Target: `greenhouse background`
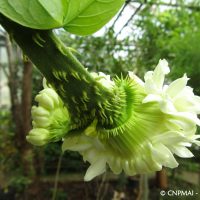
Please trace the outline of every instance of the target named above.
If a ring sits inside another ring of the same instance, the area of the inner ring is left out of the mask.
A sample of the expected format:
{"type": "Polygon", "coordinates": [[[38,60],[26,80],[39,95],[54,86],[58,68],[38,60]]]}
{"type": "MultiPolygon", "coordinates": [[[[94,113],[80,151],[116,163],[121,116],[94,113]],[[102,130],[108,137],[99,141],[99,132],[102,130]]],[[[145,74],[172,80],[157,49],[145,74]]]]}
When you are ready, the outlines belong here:
{"type": "MultiPolygon", "coordinates": [[[[176,169],[163,168],[160,172],[144,175],[128,176],[123,173],[115,175],[109,171],[89,182],[84,182],[83,178],[88,165],[78,153],[69,151],[62,153],[61,142],[47,144],[43,147],[36,147],[26,142],[26,136],[31,128],[31,116],[30,112],[31,106],[36,104],[34,97],[42,88],[43,76],[23,53],[14,41],[9,36],[4,29],[0,27],[0,200],[27,200],[31,199],[40,200],[76,200],[80,199],[91,200],[100,200],[165,199],[200,199],[200,149],[196,146],[191,147],[194,157],[185,159],[177,158],[179,165],[176,169]]],[[[172,73],[166,77],[168,81],[181,77],[186,73],[189,78],[189,85],[193,88],[196,95],[200,96],[200,2],[196,0],[165,0],[135,1],[127,0],[124,6],[108,25],[94,35],[82,37],[67,33],[61,29],[54,30],[58,37],[69,47],[73,48],[77,57],[90,72],[100,71],[115,77],[116,75],[127,77],[128,71],[132,71],[142,78],[146,71],[152,70],[157,64],[160,59],[167,59],[172,73]]]]}

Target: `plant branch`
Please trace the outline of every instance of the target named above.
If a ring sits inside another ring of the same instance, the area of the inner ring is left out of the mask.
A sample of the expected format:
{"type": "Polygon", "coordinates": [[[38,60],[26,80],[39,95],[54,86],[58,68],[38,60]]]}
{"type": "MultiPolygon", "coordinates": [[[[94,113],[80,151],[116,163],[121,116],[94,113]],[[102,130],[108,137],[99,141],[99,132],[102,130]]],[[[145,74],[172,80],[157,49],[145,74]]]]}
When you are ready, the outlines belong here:
{"type": "Polygon", "coordinates": [[[139,12],[143,5],[144,4],[140,4],[133,14],[131,16],[120,30],[116,35],[115,37],[117,38],[119,34],[120,35],[123,29],[127,26],[128,26],[128,25],[135,15],[139,12]]]}
{"type": "Polygon", "coordinates": [[[116,23],[121,16],[123,12],[127,6],[130,2],[132,0],[127,0],[122,8],[117,16],[115,20],[111,26],[112,27],[114,27],[116,23]]]}
{"type": "Polygon", "coordinates": [[[50,84],[56,91],[62,99],[69,111],[71,115],[72,124],[76,124],[77,128],[83,128],[89,125],[94,119],[94,111],[96,108],[98,103],[110,98],[114,96],[111,91],[101,85],[98,81],[94,79],[91,75],[75,57],[72,53],[69,48],[65,47],[61,41],[54,35],[52,31],[48,30],[37,30],[24,27],[11,21],[4,16],[0,14],[0,23],[13,39],[16,41],[23,51],[37,67],[40,71],[45,77],[50,84]],[[84,94],[91,99],[87,100],[82,98],[84,94]]]}
{"type": "Polygon", "coordinates": [[[60,172],[61,164],[62,162],[63,154],[61,151],[61,154],[60,154],[57,166],[55,178],[54,186],[52,200],[56,200],[58,185],[59,176],[60,172]]]}

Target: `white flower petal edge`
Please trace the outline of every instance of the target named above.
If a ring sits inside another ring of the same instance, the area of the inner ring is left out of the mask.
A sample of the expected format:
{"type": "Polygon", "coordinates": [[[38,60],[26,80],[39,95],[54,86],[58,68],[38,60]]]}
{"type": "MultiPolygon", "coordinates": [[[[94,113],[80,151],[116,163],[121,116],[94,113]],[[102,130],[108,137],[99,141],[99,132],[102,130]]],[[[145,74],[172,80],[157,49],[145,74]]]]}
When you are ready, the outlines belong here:
{"type": "Polygon", "coordinates": [[[160,60],[157,66],[154,71],[148,71],[145,75],[144,77],[145,81],[145,89],[147,93],[154,94],[158,94],[162,93],[163,86],[165,75],[169,73],[170,71],[167,61],[164,59],[165,60],[160,60]]]}
{"type": "Polygon", "coordinates": [[[157,66],[154,71],[147,72],[145,75],[145,81],[144,85],[145,91],[148,95],[144,98],[143,103],[154,102],[159,102],[161,109],[164,113],[170,113],[170,114],[178,112],[186,112],[190,113],[199,114],[200,112],[200,97],[194,95],[193,91],[191,87],[187,86],[187,81],[189,80],[186,75],[186,74],[181,78],[178,79],[174,81],[169,85],[164,85],[164,81],[165,75],[169,73],[170,69],[169,70],[168,64],[166,60],[160,60],[158,65],[157,66]]]}
{"type": "Polygon", "coordinates": [[[144,86],[144,82],[137,76],[134,74],[134,72],[129,71],[128,74],[131,79],[135,80],[135,82],[137,82],[140,86],[144,86]]]}
{"type": "Polygon", "coordinates": [[[62,150],[64,151],[66,150],[77,151],[83,156],[83,160],[86,161],[87,161],[91,164],[86,173],[84,179],[85,181],[89,181],[95,177],[105,172],[106,170],[106,164],[107,158],[106,154],[107,154],[103,145],[98,139],[99,138],[87,136],[82,134],[83,135],[78,136],[74,136],[66,138],[65,138],[64,142],[62,146],[62,150]]]}

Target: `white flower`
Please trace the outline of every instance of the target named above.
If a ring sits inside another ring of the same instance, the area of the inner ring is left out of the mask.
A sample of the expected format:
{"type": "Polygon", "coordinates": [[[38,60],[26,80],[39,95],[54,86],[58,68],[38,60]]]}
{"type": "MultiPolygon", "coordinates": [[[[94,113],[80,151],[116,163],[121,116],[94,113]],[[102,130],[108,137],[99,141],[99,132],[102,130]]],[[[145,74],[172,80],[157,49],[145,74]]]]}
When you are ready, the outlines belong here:
{"type": "MultiPolygon", "coordinates": [[[[122,80],[120,86],[119,79],[117,84],[111,81],[114,88],[117,87],[124,88],[124,92],[122,96],[126,99],[121,119],[126,119],[113,127],[103,127],[98,124],[98,118],[95,119],[94,122],[83,131],[80,131],[65,138],[62,149],[67,150],[78,151],[83,157],[83,159],[91,164],[86,173],[85,180],[88,181],[106,171],[106,164],[116,175],[123,171],[128,175],[142,174],[161,170],[163,166],[173,168],[179,166],[173,154],[185,158],[192,157],[193,155],[188,148],[194,143],[200,146],[199,135],[195,135],[196,129],[196,125],[200,125],[197,115],[200,110],[200,102],[199,97],[195,96],[191,88],[186,86],[188,78],[185,75],[181,78],[173,82],[169,85],[164,85],[164,80],[165,76],[170,71],[166,60],[161,60],[154,71],[147,72],[145,76],[145,82],[143,82],[131,72],[129,73],[130,79],[122,80]]],[[[109,82],[110,82],[110,77],[108,77],[109,82]]]]}
{"type": "Polygon", "coordinates": [[[83,157],[84,161],[88,161],[90,164],[85,176],[85,180],[88,181],[105,172],[107,165],[116,175],[123,171],[128,175],[142,174],[161,170],[163,166],[173,168],[179,166],[174,155],[185,158],[192,157],[193,155],[188,148],[195,144],[200,146],[199,135],[195,135],[197,125],[200,125],[200,121],[197,116],[200,112],[200,97],[194,95],[192,88],[187,85],[188,77],[185,75],[168,85],[165,82],[165,76],[170,71],[166,60],[160,60],[155,70],[146,73],[144,82],[135,75],[129,71],[129,78],[111,80],[109,76],[102,73],[91,73],[95,80],[99,82],[98,86],[107,88],[114,93],[110,100],[105,98],[105,102],[99,102],[92,118],[94,120],[90,125],[85,128],[77,129],[71,124],[69,114],[61,99],[53,88],[47,86],[36,96],[36,100],[39,104],[38,107],[33,106],[32,110],[33,122],[33,127],[26,139],[33,144],[38,145],[43,145],[49,142],[57,141],[65,137],[62,149],[67,150],[78,151],[83,157]],[[106,124],[102,119],[103,115],[106,124]],[[70,135],[66,133],[70,131],[70,135]]]}

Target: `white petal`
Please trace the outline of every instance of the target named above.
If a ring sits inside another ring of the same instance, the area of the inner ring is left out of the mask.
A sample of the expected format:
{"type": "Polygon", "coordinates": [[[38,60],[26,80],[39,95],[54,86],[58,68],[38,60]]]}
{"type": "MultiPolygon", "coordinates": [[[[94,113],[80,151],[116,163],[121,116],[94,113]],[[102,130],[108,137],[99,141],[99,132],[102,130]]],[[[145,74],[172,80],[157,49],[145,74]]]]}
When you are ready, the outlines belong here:
{"type": "Polygon", "coordinates": [[[151,153],[152,146],[152,142],[149,142],[147,143],[148,153],[145,154],[147,155],[143,155],[143,157],[145,156],[149,167],[152,172],[155,171],[160,171],[162,168],[162,164],[158,162],[154,161],[156,160],[152,158],[152,151],[151,153]]]}
{"type": "Polygon", "coordinates": [[[200,146],[200,141],[195,140],[192,142],[198,146],[200,146]]]}
{"type": "Polygon", "coordinates": [[[187,125],[191,124],[189,125],[194,126],[195,124],[200,126],[200,121],[195,114],[190,113],[186,112],[176,112],[178,113],[174,113],[170,114],[175,118],[175,120],[179,119],[177,120],[182,120],[184,122],[189,124],[187,125]]]}
{"type": "Polygon", "coordinates": [[[168,63],[166,59],[160,59],[157,67],[161,68],[162,73],[166,75],[167,74],[170,72],[170,67],[169,69],[168,63]]]}
{"type": "Polygon", "coordinates": [[[177,112],[176,111],[176,109],[171,101],[172,100],[165,99],[164,100],[159,102],[161,111],[165,113],[177,112]]]}
{"type": "Polygon", "coordinates": [[[167,61],[165,60],[160,60],[157,66],[154,71],[153,76],[154,83],[156,84],[157,88],[161,90],[163,86],[165,75],[169,73],[170,72],[167,61]]]}
{"type": "Polygon", "coordinates": [[[193,99],[194,101],[194,111],[198,114],[200,114],[200,97],[195,95],[193,99]]]}
{"type": "Polygon", "coordinates": [[[199,139],[200,137],[200,135],[195,135],[191,138],[195,139],[199,139]]]}
{"type": "Polygon", "coordinates": [[[167,145],[171,145],[179,143],[181,141],[188,141],[188,140],[181,132],[175,131],[166,131],[168,132],[160,133],[161,134],[154,136],[151,140],[153,141],[151,142],[155,144],[158,143],[164,143],[162,144],[169,146],[167,145]]]}
{"type": "Polygon", "coordinates": [[[149,80],[153,78],[153,71],[149,71],[145,73],[144,78],[145,82],[147,80],[149,80]]]}
{"type": "Polygon", "coordinates": [[[134,169],[133,161],[127,161],[127,160],[123,162],[123,167],[125,174],[129,175],[127,176],[132,176],[136,174],[135,167],[134,169]]]}
{"type": "Polygon", "coordinates": [[[91,164],[86,173],[84,179],[85,181],[89,181],[95,177],[105,172],[106,170],[106,160],[102,158],[101,159],[97,159],[97,161],[92,164],[91,164]]]}
{"type": "Polygon", "coordinates": [[[193,145],[189,142],[180,142],[179,144],[186,147],[191,147],[193,145]]]}
{"type": "Polygon", "coordinates": [[[199,114],[200,112],[200,97],[195,95],[194,96],[193,89],[190,87],[187,86],[174,98],[173,99],[174,104],[177,110],[181,112],[191,112],[197,114],[199,114]]]}
{"type": "Polygon", "coordinates": [[[175,96],[179,93],[186,87],[188,79],[186,75],[183,76],[183,77],[176,80],[172,82],[169,86],[166,91],[167,94],[172,98],[177,97],[175,96]]]}
{"type": "Polygon", "coordinates": [[[182,146],[172,146],[171,150],[174,152],[172,153],[174,153],[180,157],[185,158],[189,158],[195,156],[190,152],[192,151],[189,151],[186,147],[182,146]]]}
{"type": "Polygon", "coordinates": [[[193,135],[191,138],[191,142],[199,146],[200,146],[200,141],[196,139],[199,139],[200,137],[200,135],[193,135]]]}
{"type": "Polygon", "coordinates": [[[142,159],[142,155],[141,157],[136,157],[135,160],[135,168],[137,173],[142,174],[146,173],[151,171],[146,162],[144,162],[146,161],[142,159]]]}
{"type": "Polygon", "coordinates": [[[162,100],[162,99],[160,95],[150,94],[148,95],[143,99],[142,103],[154,102],[158,102],[162,100]]]}
{"type": "Polygon", "coordinates": [[[174,119],[174,120],[172,119],[168,121],[171,122],[170,125],[174,124],[173,125],[174,127],[174,125],[180,130],[188,131],[193,130],[193,129],[195,125],[194,123],[190,123],[192,122],[184,119],[174,119]]]}
{"type": "Polygon", "coordinates": [[[198,114],[200,112],[200,108],[199,107],[196,103],[192,98],[188,98],[186,95],[185,97],[176,99],[176,101],[174,101],[174,104],[177,110],[177,111],[182,112],[192,112],[198,114]]]}
{"type": "Polygon", "coordinates": [[[121,162],[121,158],[119,157],[117,157],[117,158],[113,156],[114,157],[110,158],[108,162],[110,167],[114,174],[120,174],[122,170],[121,162]]]}
{"type": "Polygon", "coordinates": [[[91,147],[93,148],[90,148],[85,151],[81,152],[82,156],[83,156],[83,160],[86,161],[90,162],[88,163],[92,163],[96,162],[96,160],[101,154],[101,152],[96,150],[95,147],[91,147]]]}
{"type": "Polygon", "coordinates": [[[153,145],[152,152],[152,156],[153,160],[154,160],[159,163],[163,165],[164,166],[171,168],[174,168],[178,166],[178,164],[170,150],[164,145],[162,144],[155,144],[157,145],[153,145]]]}
{"type": "Polygon", "coordinates": [[[130,72],[129,70],[128,74],[131,79],[132,79],[141,86],[144,86],[144,82],[137,76],[133,73],[135,72],[130,72]]]}
{"type": "Polygon", "coordinates": [[[89,140],[88,141],[85,139],[80,138],[82,137],[77,137],[73,136],[75,137],[69,137],[65,139],[64,140],[63,144],[62,145],[62,151],[69,150],[74,151],[78,151],[78,152],[87,150],[87,149],[91,147],[91,144],[89,140]]]}
{"type": "Polygon", "coordinates": [[[171,131],[176,131],[180,132],[186,136],[190,135],[194,135],[196,131],[196,127],[195,123],[191,123],[191,121],[186,121],[181,119],[177,119],[175,116],[174,119],[168,119],[165,123],[166,128],[171,131]]]}
{"type": "Polygon", "coordinates": [[[175,100],[178,98],[183,99],[183,98],[187,98],[193,96],[194,96],[193,89],[191,87],[187,86],[185,86],[181,92],[180,90],[178,94],[177,92],[177,95],[172,99],[175,100]]]}
{"type": "Polygon", "coordinates": [[[161,92],[161,90],[159,90],[154,82],[153,77],[152,79],[153,73],[152,71],[148,71],[145,75],[144,77],[145,81],[145,85],[144,85],[146,93],[149,94],[157,94],[161,92]]]}

